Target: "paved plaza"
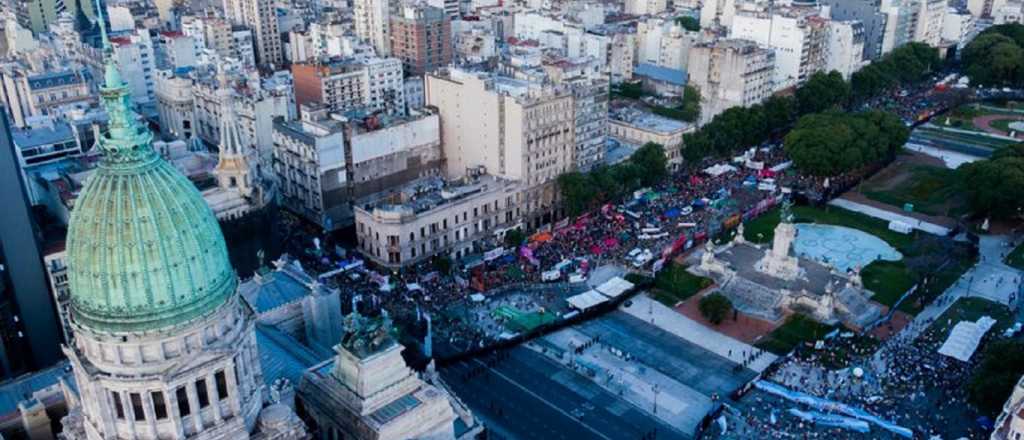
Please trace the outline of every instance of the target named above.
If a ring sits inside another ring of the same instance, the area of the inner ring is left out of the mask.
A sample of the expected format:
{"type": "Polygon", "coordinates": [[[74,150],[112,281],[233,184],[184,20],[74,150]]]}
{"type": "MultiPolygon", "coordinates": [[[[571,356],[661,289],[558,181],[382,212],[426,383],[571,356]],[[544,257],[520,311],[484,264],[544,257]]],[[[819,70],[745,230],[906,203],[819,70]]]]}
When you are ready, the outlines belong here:
{"type": "Polygon", "coordinates": [[[715,354],[738,364],[743,362],[756,352],[761,353],[747,367],[755,372],[761,372],[776,359],[776,355],[757,349],[750,345],[724,335],[709,328],[644,295],[637,295],[630,306],[623,306],[621,310],[630,315],[647,322],[665,331],[715,354]]]}
{"type": "Polygon", "coordinates": [[[794,253],[800,256],[812,259],[819,262],[830,265],[843,272],[853,269],[863,268],[877,259],[889,261],[899,261],[903,255],[883,240],[875,236],[856,229],[841,226],[818,224],[796,224],[798,234],[794,244],[794,253]]]}

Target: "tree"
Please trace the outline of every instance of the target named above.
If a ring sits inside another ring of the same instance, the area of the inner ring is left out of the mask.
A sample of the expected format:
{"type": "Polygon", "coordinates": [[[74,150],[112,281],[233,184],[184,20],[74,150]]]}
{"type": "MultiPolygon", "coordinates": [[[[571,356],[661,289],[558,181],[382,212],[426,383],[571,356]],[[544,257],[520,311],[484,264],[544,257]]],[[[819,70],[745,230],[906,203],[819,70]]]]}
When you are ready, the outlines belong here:
{"type": "Polygon", "coordinates": [[[676,22],[686,30],[688,31],[695,32],[700,30],[700,24],[698,19],[694,17],[690,16],[682,16],[677,18],[676,17],[676,22]]]}
{"type": "Polygon", "coordinates": [[[647,186],[655,184],[663,179],[667,174],[667,160],[663,146],[655,143],[647,143],[636,151],[631,157],[630,162],[638,167],[640,172],[639,178],[641,185],[647,186]]]}
{"type": "Polygon", "coordinates": [[[1010,218],[1020,215],[1024,207],[1024,187],[1024,146],[1019,144],[998,149],[990,159],[964,164],[957,169],[971,209],[975,214],[1000,218],[1010,218]]]}
{"type": "Polygon", "coordinates": [[[968,382],[966,387],[970,401],[984,412],[994,417],[1001,411],[1003,405],[1013,390],[1016,383],[1024,372],[1024,342],[1017,340],[1007,340],[991,343],[984,352],[981,363],[968,382]]]}
{"type": "Polygon", "coordinates": [[[699,309],[703,317],[713,324],[718,325],[726,319],[732,311],[733,306],[730,300],[722,294],[716,292],[701,298],[699,305],[699,309]]]}
{"type": "Polygon", "coordinates": [[[820,112],[844,105],[850,96],[850,86],[836,70],[828,73],[816,72],[795,92],[799,110],[803,114],[820,112]]]}
{"type": "Polygon", "coordinates": [[[892,159],[909,137],[909,131],[896,115],[878,111],[852,114],[833,112],[813,114],[805,116],[799,120],[796,126],[785,138],[784,148],[796,167],[803,172],[819,176],[835,176],[869,164],[892,159]]]}
{"type": "Polygon", "coordinates": [[[987,85],[1019,85],[1024,84],[1024,25],[1014,23],[994,26],[987,29],[965,46],[961,54],[961,62],[964,67],[964,72],[971,80],[972,84],[987,85]]]}
{"type": "Polygon", "coordinates": [[[682,119],[687,122],[693,122],[699,119],[701,108],[700,104],[701,98],[700,92],[695,87],[687,85],[684,89],[683,102],[680,108],[682,115],[682,119]]]}
{"type": "Polygon", "coordinates": [[[594,191],[590,188],[588,176],[582,173],[576,172],[570,172],[558,176],[557,180],[564,205],[571,215],[578,215],[588,210],[591,206],[594,195],[594,191]]]}
{"type": "Polygon", "coordinates": [[[513,229],[505,232],[504,239],[505,246],[509,248],[518,248],[526,239],[526,234],[522,230],[518,229],[513,229]]]}

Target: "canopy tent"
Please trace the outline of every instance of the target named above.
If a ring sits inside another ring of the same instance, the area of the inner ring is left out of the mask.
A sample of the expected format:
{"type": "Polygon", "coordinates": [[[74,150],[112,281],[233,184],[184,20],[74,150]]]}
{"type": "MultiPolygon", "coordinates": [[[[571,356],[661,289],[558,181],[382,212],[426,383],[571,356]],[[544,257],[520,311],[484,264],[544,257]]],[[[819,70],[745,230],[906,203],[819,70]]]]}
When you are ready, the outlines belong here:
{"type": "Polygon", "coordinates": [[[553,237],[551,233],[547,232],[539,232],[530,237],[529,242],[546,242],[552,240],[553,237]]]}
{"type": "Polygon", "coordinates": [[[975,322],[966,321],[962,321],[956,324],[949,336],[938,351],[941,354],[966,362],[972,357],[984,335],[995,325],[996,320],[988,316],[983,316],[975,322]]]}
{"type": "Polygon", "coordinates": [[[598,292],[610,298],[614,298],[619,296],[633,288],[634,284],[620,277],[615,277],[610,279],[594,289],[598,292]]]}
{"type": "Polygon", "coordinates": [[[474,302],[483,302],[485,299],[484,295],[477,293],[475,293],[470,295],[470,299],[474,302]]]}
{"type": "Polygon", "coordinates": [[[593,307],[605,302],[609,299],[594,290],[590,290],[583,293],[568,298],[567,301],[572,307],[581,311],[585,311],[593,307]]]}

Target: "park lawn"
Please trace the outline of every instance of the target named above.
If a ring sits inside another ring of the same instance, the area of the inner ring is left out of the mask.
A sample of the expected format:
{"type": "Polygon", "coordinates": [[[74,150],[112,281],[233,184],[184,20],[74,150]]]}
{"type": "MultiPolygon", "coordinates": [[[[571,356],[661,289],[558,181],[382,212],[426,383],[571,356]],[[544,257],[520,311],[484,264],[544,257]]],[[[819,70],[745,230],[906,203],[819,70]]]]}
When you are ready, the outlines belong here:
{"type": "Polygon", "coordinates": [[[780,211],[776,208],[764,213],[760,216],[745,223],[744,226],[744,237],[747,241],[755,243],[770,243],[773,239],[774,235],[774,231],[780,220],[780,211]]]}
{"type": "Polygon", "coordinates": [[[892,261],[876,260],[866,266],[861,273],[863,283],[866,288],[874,292],[872,300],[891,308],[899,299],[905,293],[916,283],[917,276],[901,261],[892,261]]]}
{"type": "Polygon", "coordinates": [[[1024,244],[1021,244],[1012,251],[1007,257],[1005,263],[1010,266],[1024,271],[1024,244]]]}
{"type": "Polygon", "coordinates": [[[975,321],[984,316],[989,316],[997,321],[996,325],[990,330],[988,334],[999,334],[1014,324],[1013,315],[1009,308],[1004,305],[983,298],[971,297],[959,299],[951,306],[930,325],[927,332],[933,336],[932,340],[939,344],[944,342],[956,324],[962,321],[975,321]]]}
{"type": "Polygon", "coordinates": [[[966,212],[966,206],[955,170],[931,166],[917,165],[910,170],[911,176],[898,187],[889,189],[875,189],[868,186],[862,193],[870,199],[899,208],[908,203],[914,204],[914,210],[930,215],[941,216],[958,216],[966,212]]]}
{"type": "Polygon", "coordinates": [[[757,342],[755,346],[778,355],[785,355],[801,344],[821,339],[830,332],[836,329],[836,327],[822,324],[803,314],[794,314],[787,318],[785,323],[757,342]]]}
{"type": "MultiPolygon", "coordinates": [[[[861,230],[874,235],[885,241],[897,249],[902,251],[910,246],[913,241],[913,234],[901,234],[888,229],[888,222],[852,211],[831,206],[820,208],[808,206],[794,206],[792,210],[795,222],[827,224],[848,227],[861,230]]],[[[759,217],[744,224],[744,236],[749,241],[767,243],[773,239],[774,231],[780,220],[779,208],[775,208],[759,217]],[[763,237],[758,237],[759,232],[763,237]]]]}
{"type": "Polygon", "coordinates": [[[712,279],[695,275],[688,272],[685,266],[675,264],[671,264],[658,273],[654,282],[654,288],[651,293],[655,299],[669,307],[673,307],[680,302],[684,301],[713,284],[712,279]]]}

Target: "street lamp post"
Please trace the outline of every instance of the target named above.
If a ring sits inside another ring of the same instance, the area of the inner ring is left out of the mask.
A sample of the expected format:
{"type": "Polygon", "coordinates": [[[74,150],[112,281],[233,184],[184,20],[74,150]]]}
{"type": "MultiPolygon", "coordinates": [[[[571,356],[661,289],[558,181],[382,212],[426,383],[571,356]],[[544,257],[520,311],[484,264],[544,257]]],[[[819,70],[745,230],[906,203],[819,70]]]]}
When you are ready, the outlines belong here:
{"type": "Polygon", "coordinates": [[[653,405],[653,412],[656,416],[658,410],[657,401],[658,394],[660,393],[660,388],[658,384],[654,384],[652,387],[652,390],[654,394],[653,405]]]}

